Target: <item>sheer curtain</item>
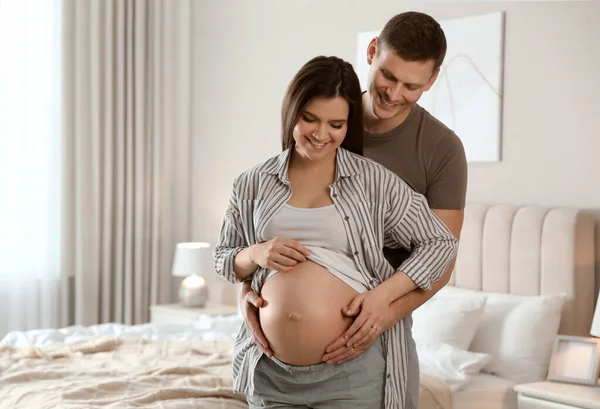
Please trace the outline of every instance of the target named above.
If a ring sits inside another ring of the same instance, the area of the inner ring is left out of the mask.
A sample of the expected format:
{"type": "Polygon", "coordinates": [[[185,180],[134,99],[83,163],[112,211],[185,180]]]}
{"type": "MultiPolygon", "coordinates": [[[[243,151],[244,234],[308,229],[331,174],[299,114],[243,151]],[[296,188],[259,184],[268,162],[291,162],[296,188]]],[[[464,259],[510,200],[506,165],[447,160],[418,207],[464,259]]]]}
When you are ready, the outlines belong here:
{"type": "Polygon", "coordinates": [[[59,314],[58,296],[60,288],[61,197],[60,72],[61,13],[59,0],[0,0],[0,143],[0,338],[8,331],[57,326],[59,314]]]}

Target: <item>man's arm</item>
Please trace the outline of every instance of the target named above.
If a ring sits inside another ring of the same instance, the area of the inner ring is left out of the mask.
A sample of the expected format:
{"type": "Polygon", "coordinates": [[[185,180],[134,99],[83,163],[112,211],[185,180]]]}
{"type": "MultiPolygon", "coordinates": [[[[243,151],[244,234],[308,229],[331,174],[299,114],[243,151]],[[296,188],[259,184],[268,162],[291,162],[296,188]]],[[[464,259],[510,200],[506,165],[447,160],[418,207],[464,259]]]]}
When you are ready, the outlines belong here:
{"type": "MultiPolygon", "coordinates": [[[[467,186],[468,168],[464,148],[460,139],[449,129],[446,137],[441,138],[435,149],[435,156],[431,162],[439,166],[432,169],[433,179],[428,186],[426,195],[428,203],[433,212],[440,218],[456,238],[460,239],[462,227],[467,186]]],[[[371,340],[366,342],[360,341],[358,345],[349,347],[343,334],[327,348],[323,360],[329,363],[342,363],[368,349],[375,341],[382,331],[389,329],[432,297],[449,281],[456,261],[453,260],[439,281],[434,282],[430,290],[416,289],[396,300],[389,307],[385,327],[376,332],[371,340]]],[[[353,313],[347,316],[356,316],[356,312],[353,313]]]]}
{"type": "MultiPolygon", "coordinates": [[[[427,199],[431,209],[459,241],[463,224],[468,175],[468,168],[465,151],[461,139],[450,130],[446,137],[440,139],[433,162],[443,165],[436,170],[434,179],[427,190],[427,199]]],[[[453,260],[440,280],[436,281],[430,290],[416,289],[395,301],[390,306],[389,328],[414,311],[432,297],[449,282],[457,260],[453,260]]]]}
{"type": "MultiPolygon", "coordinates": [[[[391,303],[390,306],[390,318],[388,321],[388,325],[384,330],[391,328],[398,322],[429,300],[436,293],[448,283],[455,265],[456,258],[451,263],[440,280],[434,282],[430,290],[423,290],[418,288],[391,303]]],[[[431,209],[448,228],[458,240],[460,238],[464,216],[464,210],[431,209]]]]}

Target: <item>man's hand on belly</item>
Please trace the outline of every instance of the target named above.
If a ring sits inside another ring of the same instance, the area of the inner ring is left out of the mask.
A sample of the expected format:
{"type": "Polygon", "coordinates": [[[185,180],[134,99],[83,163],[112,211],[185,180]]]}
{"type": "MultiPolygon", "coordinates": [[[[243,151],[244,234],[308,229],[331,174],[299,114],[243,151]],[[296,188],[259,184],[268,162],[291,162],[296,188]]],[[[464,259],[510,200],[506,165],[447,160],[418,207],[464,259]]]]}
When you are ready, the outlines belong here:
{"type": "MultiPolygon", "coordinates": [[[[353,348],[348,347],[343,341],[340,347],[335,349],[331,352],[324,355],[323,361],[329,364],[337,363],[338,364],[343,363],[358,356],[363,353],[371,347],[378,339],[380,334],[373,338],[369,341],[358,346],[354,346],[353,348]]],[[[339,340],[336,340],[333,345],[337,344],[339,340]]]]}
{"type": "Polygon", "coordinates": [[[260,323],[258,309],[264,305],[264,301],[251,287],[251,283],[248,281],[244,281],[240,295],[240,305],[245,325],[248,330],[254,339],[254,341],[261,350],[270,358],[272,357],[273,353],[263,332],[260,323]]]}

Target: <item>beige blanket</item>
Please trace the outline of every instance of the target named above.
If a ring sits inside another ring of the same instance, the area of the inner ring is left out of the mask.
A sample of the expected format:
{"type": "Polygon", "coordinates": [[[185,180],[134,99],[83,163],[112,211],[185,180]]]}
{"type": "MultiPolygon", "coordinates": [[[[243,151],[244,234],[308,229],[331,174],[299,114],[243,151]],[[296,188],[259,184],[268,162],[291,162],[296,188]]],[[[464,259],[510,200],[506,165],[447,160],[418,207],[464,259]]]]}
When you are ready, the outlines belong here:
{"type": "Polygon", "coordinates": [[[437,378],[421,373],[420,380],[419,409],[453,409],[452,393],[447,385],[437,378]]]}
{"type": "Polygon", "coordinates": [[[26,349],[0,348],[0,409],[65,409],[105,407],[110,408],[145,408],[178,409],[204,408],[208,409],[247,408],[245,397],[232,393],[231,355],[232,343],[224,341],[149,341],[129,339],[124,340],[100,338],[43,350],[34,348],[26,349]]]}
{"type": "MultiPolygon", "coordinates": [[[[96,338],[69,345],[63,345],[42,350],[37,348],[19,349],[0,347],[0,409],[78,409],[104,407],[108,408],[205,409],[248,409],[243,396],[232,392],[231,356],[232,341],[148,341],[137,339],[96,338]]],[[[448,388],[438,379],[421,374],[420,409],[452,409],[452,397],[448,388]]]]}

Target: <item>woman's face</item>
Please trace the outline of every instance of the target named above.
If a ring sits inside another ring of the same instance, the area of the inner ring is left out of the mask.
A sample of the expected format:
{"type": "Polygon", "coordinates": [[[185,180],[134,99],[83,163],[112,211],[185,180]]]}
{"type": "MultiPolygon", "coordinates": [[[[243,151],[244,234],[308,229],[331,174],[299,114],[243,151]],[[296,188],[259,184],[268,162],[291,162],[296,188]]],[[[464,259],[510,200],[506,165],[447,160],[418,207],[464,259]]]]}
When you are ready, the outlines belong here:
{"type": "Polygon", "coordinates": [[[296,144],[295,149],[302,157],[311,160],[316,161],[335,156],[335,152],[346,136],[349,113],[349,103],[343,98],[338,96],[333,98],[315,98],[308,103],[305,109],[301,112],[293,131],[293,136],[296,144]]]}

